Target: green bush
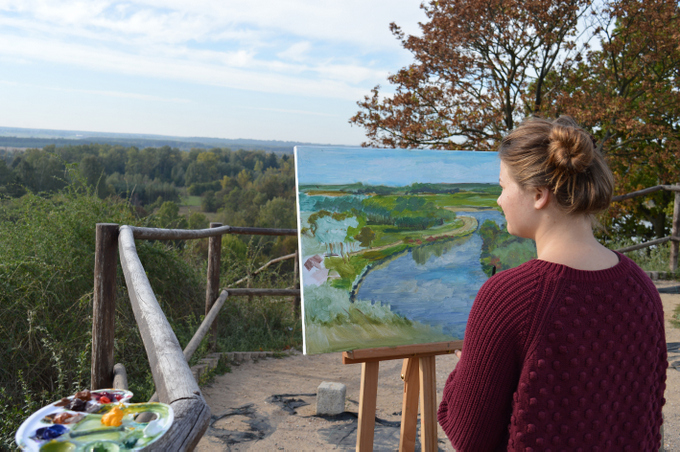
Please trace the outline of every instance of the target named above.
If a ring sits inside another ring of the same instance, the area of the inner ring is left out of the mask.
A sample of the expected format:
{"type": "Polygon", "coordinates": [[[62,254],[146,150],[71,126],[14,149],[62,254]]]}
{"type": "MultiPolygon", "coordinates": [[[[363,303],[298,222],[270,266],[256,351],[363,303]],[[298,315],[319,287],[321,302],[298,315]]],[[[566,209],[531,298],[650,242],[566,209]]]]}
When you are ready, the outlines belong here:
{"type": "MultiPolygon", "coordinates": [[[[0,314],[4,320],[0,327],[0,398],[0,448],[12,448],[14,433],[25,417],[40,406],[71,393],[77,389],[89,387],[92,319],[93,276],[96,223],[140,224],[128,205],[120,201],[102,200],[93,195],[69,191],[50,198],[29,194],[0,206],[0,314]]],[[[172,325],[178,325],[201,314],[203,296],[202,277],[198,271],[183,261],[177,251],[162,244],[137,241],[138,251],[158,299],[172,325]]],[[[125,364],[136,402],[147,399],[154,391],[148,363],[134,319],[126,292],[122,272],[119,267],[115,341],[115,360],[125,364]]]]}
{"type": "MultiPolygon", "coordinates": [[[[138,219],[131,204],[115,199],[100,200],[95,194],[68,189],[49,198],[30,193],[18,199],[0,200],[0,313],[4,321],[0,326],[0,437],[0,450],[13,448],[16,429],[29,414],[46,404],[90,385],[93,274],[96,223],[113,223],[157,227],[158,215],[138,219]]],[[[201,246],[183,247],[171,242],[151,241],[136,241],[137,250],[155,294],[182,347],[186,346],[200,324],[204,310],[206,265],[201,246]]],[[[216,351],[255,350],[279,350],[301,345],[301,324],[293,312],[290,299],[254,298],[233,298],[226,304],[220,316],[220,333],[216,351]]],[[[115,361],[125,364],[135,403],[147,400],[155,390],[146,355],[129,301],[122,271],[119,265],[117,275],[115,361]]],[[[228,235],[223,238],[223,286],[240,278],[270,259],[263,254],[263,246],[228,235]]],[[[293,285],[289,262],[279,264],[253,278],[252,287],[288,287],[293,285]]],[[[207,338],[193,357],[193,363],[208,352],[207,338]]]]}

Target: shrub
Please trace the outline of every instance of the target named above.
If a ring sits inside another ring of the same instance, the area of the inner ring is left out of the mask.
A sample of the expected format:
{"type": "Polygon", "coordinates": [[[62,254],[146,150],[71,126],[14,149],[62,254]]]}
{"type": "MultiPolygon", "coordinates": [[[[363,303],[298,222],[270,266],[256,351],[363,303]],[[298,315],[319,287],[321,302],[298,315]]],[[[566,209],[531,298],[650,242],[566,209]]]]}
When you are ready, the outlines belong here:
{"type": "MultiPolygon", "coordinates": [[[[140,224],[128,205],[120,201],[104,200],[84,193],[66,192],[47,199],[31,194],[0,206],[0,314],[4,320],[0,327],[0,388],[0,417],[3,421],[0,442],[0,449],[12,447],[14,432],[28,414],[46,403],[89,385],[91,344],[93,275],[96,223],[140,224]]],[[[140,242],[136,246],[158,299],[172,325],[180,324],[192,315],[200,315],[203,293],[201,275],[180,258],[178,252],[158,242],[140,242]]],[[[115,342],[115,360],[125,364],[136,402],[147,399],[154,391],[148,363],[127,297],[122,272],[119,268],[115,342]]]]}

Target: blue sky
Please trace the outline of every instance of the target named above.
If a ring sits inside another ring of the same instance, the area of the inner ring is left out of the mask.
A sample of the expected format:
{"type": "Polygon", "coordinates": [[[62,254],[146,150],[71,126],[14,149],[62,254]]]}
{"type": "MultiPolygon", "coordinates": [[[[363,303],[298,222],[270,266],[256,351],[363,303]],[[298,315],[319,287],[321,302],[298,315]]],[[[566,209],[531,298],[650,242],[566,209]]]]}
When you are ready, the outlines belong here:
{"type": "Polygon", "coordinates": [[[498,183],[500,163],[496,152],[448,151],[392,149],[388,150],[381,149],[300,146],[296,147],[298,184],[342,184],[359,182],[375,185],[404,186],[417,182],[424,183],[498,183]]]}
{"type": "Polygon", "coordinates": [[[427,21],[418,0],[259,0],[255,2],[224,0],[75,0],[53,1],[31,0],[0,0],[0,126],[233,138],[244,138],[355,145],[364,140],[363,130],[349,125],[348,120],[357,110],[356,103],[378,83],[389,93],[388,76],[413,61],[410,55],[389,32],[389,22],[397,22],[408,34],[419,34],[418,22],[427,21]]]}

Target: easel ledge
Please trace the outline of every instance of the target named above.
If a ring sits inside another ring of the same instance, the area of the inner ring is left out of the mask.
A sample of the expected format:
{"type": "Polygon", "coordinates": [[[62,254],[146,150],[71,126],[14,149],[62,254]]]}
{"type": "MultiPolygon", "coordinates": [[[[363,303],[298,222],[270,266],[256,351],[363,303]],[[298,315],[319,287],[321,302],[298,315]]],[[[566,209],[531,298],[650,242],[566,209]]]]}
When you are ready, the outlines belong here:
{"type": "Polygon", "coordinates": [[[356,451],[371,451],[373,446],[379,365],[379,361],[398,359],[404,359],[401,378],[404,382],[404,391],[402,407],[402,417],[399,450],[405,452],[415,450],[418,404],[420,398],[421,424],[421,440],[422,450],[428,452],[437,450],[436,392],[435,355],[449,354],[462,349],[463,341],[444,342],[357,350],[343,352],[343,364],[362,364],[362,370],[356,451]]]}
{"type": "Polygon", "coordinates": [[[355,350],[343,352],[343,364],[356,364],[366,362],[372,362],[396,359],[404,359],[414,357],[421,357],[446,354],[452,353],[456,350],[462,350],[463,340],[458,341],[440,342],[433,343],[388,347],[355,350]]]}

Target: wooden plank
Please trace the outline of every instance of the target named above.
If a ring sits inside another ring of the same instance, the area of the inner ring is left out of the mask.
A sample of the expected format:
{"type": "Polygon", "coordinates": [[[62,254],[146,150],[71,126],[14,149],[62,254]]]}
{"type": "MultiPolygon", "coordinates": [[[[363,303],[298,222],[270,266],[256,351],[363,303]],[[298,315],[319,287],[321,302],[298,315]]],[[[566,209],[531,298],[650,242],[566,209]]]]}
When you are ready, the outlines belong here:
{"type": "Polygon", "coordinates": [[[399,452],[411,452],[415,450],[417,431],[417,421],[419,401],[420,378],[419,377],[419,357],[409,358],[404,360],[404,367],[402,371],[402,378],[404,381],[404,391],[402,405],[402,414],[399,447],[399,452]]]}
{"type": "Polygon", "coordinates": [[[212,324],[215,322],[222,307],[228,297],[228,291],[223,291],[213,305],[190,341],[185,348],[183,352],[186,361],[188,362],[200,345],[201,342],[210,329],[212,324]]]}
{"type": "Polygon", "coordinates": [[[113,376],[113,382],[112,387],[116,389],[121,389],[128,390],[128,383],[126,370],[123,364],[118,363],[114,365],[113,376]]]}
{"type": "Polygon", "coordinates": [[[364,362],[362,366],[358,423],[356,450],[361,452],[372,451],[373,447],[377,394],[379,369],[379,362],[364,362]]]}
{"type": "MultiPolygon", "coordinates": [[[[209,237],[207,278],[206,287],[205,316],[207,316],[211,309],[213,304],[218,297],[220,290],[219,286],[220,282],[221,250],[221,241],[222,235],[209,237]]],[[[213,351],[216,347],[217,335],[218,322],[214,319],[212,323],[210,347],[213,351]]],[[[210,222],[210,228],[217,228],[223,225],[222,223],[210,222]]]]}
{"type": "MultiPolygon", "coordinates": [[[[265,269],[272,264],[278,262],[296,257],[296,254],[288,254],[290,255],[283,256],[272,260],[267,263],[261,267],[251,274],[251,276],[258,274],[260,272],[265,269]]],[[[229,285],[234,286],[249,280],[249,276],[247,276],[235,282],[229,285]]]]}
{"type": "Polygon", "coordinates": [[[222,290],[228,292],[229,296],[299,296],[300,292],[300,289],[269,289],[247,288],[226,288],[222,290]]]}
{"type": "MultiPolygon", "coordinates": [[[[680,191],[675,193],[671,235],[674,239],[680,236],[680,191]]],[[[670,253],[670,260],[669,265],[670,271],[675,272],[678,270],[678,263],[680,243],[675,240],[671,242],[670,253]]]]}
{"type": "MultiPolygon", "coordinates": [[[[210,312],[204,318],[204,319],[192,338],[185,348],[183,352],[186,361],[189,362],[191,358],[200,345],[201,342],[210,329],[212,322],[214,322],[228,297],[228,293],[224,290],[220,295],[220,296],[213,305],[210,312]]],[[[157,393],[154,393],[149,400],[149,402],[158,402],[159,398],[157,393]]]]}
{"type": "Polygon", "coordinates": [[[119,242],[120,258],[133,311],[146,350],[160,402],[169,403],[182,399],[190,399],[201,393],[185,359],[183,352],[175,335],[157,301],[143,267],[137,255],[132,229],[127,226],[120,227],[119,242]]]}
{"type": "Polygon", "coordinates": [[[170,404],[173,409],[174,415],[174,421],[171,427],[160,439],[145,450],[164,451],[189,451],[193,450],[200,440],[208,426],[210,419],[210,410],[203,397],[199,394],[187,399],[182,399],[174,401],[170,404]]]}
{"type": "Polygon", "coordinates": [[[637,191],[622,195],[613,197],[611,202],[617,202],[637,197],[646,195],[665,189],[665,186],[661,185],[650,187],[637,191]]]}
{"type": "Polygon", "coordinates": [[[438,450],[437,439],[437,423],[436,410],[437,410],[436,387],[435,356],[427,356],[419,358],[420,396],[421,430],[421,450],[425,452],[435,452],[438,450]]]}
{"type": "Polygon", "coordinates": [[[463,340],[459,341],[441,342],[434,343],[375,348],[369,349],[362,349],[343,352],[343,364],[353,364],[366,362],[387,360],[394,359],[403,359],[416,356],[420,356],[449,354],[462,348],[463,340]]]}
{"type": "Polygon", "coordinates": [[[115,224],[105,223],[97,223],[96,228],[96,238],[94,276],[92,338],[91,381],[91,390],[109,388],[113,385],[114,353],[115,313],[117,253],[117,246],[119,226],[115,224]]]}
{"type": "Polygon", "coordinates": [[[616,196],[612,198],[612,202],[617,202],[633,198],[635,197],[647,195],[661,190],[680,192],[680,185],[659,185],[650,187],[637,191],[622,195],[616,196]]]}
{"type": "Polygon", "coordinates": [[[615,250],[621,253],[625,253],[639,249],[646,248],[651,246],[661,244],[673,240],[673,237],[665,237],[656,239],[622,248],[615,250]]]}
{"type": "Polygon", "coordinates": [[[206,238],[227,234],[264,235],[276,236],[289,235],[297,235],[297,229],[250,228],[248,227],[235,227],[226,225],[216,228],[195,230],[175,229],[146,228],[142,227],[131,227],[131,228],[136,239],[156,240],[184,240],[206,238]]]}

